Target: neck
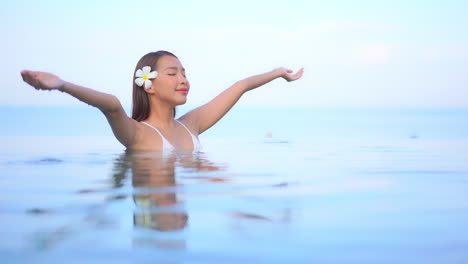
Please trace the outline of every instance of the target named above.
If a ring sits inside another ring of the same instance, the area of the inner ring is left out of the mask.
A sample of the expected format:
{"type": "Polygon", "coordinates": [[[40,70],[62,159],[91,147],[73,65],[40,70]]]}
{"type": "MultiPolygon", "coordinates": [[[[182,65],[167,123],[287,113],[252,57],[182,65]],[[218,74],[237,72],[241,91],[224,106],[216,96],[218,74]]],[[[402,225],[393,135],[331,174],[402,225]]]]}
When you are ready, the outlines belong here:
{"type": "Polygon", "coordinates": [[[174,124],[173,110],[174,106],[166,104],[162,102],[156,102],[152,99],[150,102],[150,112],[147,121],[157,123],[159,126],[164,127],[172,127],[174,124]]]}

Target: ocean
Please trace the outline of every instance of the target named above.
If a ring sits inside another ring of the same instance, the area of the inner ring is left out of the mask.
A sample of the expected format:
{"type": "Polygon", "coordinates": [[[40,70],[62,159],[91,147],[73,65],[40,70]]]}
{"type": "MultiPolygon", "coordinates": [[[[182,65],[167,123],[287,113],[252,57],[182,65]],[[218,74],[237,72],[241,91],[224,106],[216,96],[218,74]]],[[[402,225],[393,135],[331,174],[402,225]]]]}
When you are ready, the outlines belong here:
{"type": "Polygon", "coordinates": [[[0,257],[2,263],[114,263],[145,262],[168,263],[468,263],[468,109],[263,107],[241,106],[236,107],[221,121],[199,137],[204,149],[199,153],[130,153],[114,138],[104,116],[96,109],[85,106],[1,106],[0,155],[0,257]]]}

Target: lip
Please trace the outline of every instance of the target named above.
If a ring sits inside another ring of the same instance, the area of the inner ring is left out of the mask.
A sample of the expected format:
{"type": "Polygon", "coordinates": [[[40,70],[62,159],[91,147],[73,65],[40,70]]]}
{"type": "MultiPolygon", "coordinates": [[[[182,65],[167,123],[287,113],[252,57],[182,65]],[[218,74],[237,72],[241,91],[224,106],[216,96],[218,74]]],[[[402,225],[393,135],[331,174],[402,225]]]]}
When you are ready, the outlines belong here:
{"type": "Polygon", "coordinates": [[[189,93],[187,92],[190,91],[186,88],[180,88],[182,89],[178,89],[175,91],[181,93],[185,95],[189,93]]]}

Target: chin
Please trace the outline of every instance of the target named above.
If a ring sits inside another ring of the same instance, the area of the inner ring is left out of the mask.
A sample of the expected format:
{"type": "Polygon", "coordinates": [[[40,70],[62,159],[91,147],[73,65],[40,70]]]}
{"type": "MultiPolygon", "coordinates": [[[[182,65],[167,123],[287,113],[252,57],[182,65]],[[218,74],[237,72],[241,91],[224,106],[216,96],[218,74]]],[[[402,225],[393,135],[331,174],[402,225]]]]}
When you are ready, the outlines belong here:
{"type": "Polygon", "coordinates": [[[176,105],[178,105],[176,106],[183,105],[185,104],[187,100],[182,100],[184,101],[180,101],[176,102],[176,105]]]}

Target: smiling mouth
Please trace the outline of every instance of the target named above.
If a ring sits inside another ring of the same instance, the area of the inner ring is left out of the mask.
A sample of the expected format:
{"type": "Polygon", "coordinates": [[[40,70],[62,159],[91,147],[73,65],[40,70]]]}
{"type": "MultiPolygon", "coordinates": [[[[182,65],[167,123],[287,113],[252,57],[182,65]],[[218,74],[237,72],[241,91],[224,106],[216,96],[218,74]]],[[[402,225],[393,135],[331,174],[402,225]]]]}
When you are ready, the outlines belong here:
{"type": "Polygon", "coordinates": [[[176,92],[183,93],[183,94],[187,94],[189,90],[185,88],[180,89],[176,90],[176,92]]]}

